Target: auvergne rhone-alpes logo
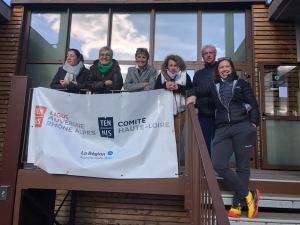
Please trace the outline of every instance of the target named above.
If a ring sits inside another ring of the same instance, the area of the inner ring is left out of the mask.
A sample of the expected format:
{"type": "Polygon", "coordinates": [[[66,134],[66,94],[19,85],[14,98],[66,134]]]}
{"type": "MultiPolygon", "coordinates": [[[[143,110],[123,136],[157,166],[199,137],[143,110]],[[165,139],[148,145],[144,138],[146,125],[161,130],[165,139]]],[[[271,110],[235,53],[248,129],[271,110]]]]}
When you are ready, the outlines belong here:
{"type": "Polygon", "coordinates": [[[98,117],[98,122],[100,134],[101,137],[112,138],[114,138],[114,132],[113,117],[98,117]]]}

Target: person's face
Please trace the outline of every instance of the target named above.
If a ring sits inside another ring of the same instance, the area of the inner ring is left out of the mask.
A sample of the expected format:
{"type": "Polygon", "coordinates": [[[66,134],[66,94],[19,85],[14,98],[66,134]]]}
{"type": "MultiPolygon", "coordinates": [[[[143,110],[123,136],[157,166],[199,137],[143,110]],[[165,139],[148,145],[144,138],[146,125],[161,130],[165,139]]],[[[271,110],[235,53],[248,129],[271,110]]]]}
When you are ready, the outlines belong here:
{"type": "Polygon", "coordinates": [[[110,53],[109,50],[103,50],[105,51],[101,51],[99,55],[99,60],[102,65],[106,65],[110,63],[111,59],[110,53]]]}
{"type": "Polygon", "coordinates": [[[143,68],[147,63],[148,59],[147,58],[144,54],[138,54],[136,58],[136,61],[139,68],[143,68]]]}
{"type": "Polygon", "coordinates": [[[213,63],[215,60],[216,56],[214,52],[212,47],[208,47],[204,49],[203,54],[202,56],[205,63],[213,63]]]}
{"type": "Polygon", "coordinates": [[[81,59],[77,57],[74,51],[68,51],[66,59],[66,61],[69,65],[74,66],[78,65],[78,63],[80,60],[81,59]]]}
{"type": "Polygon", "coordinates": [[[168,69],[173,75],[175,73],[178,68],[178,66],[176,62],[172,60],[169,60],[168,63],[168,69]]]}
{"type": "Polygon", "coordinates": [[[228,75],[232,73],[232,69],[233,69],[230,64],[228,60],[224,60],[220,62],[218,66],[218,72],[220,76],[224,79],[226,79],[228,75]]]}

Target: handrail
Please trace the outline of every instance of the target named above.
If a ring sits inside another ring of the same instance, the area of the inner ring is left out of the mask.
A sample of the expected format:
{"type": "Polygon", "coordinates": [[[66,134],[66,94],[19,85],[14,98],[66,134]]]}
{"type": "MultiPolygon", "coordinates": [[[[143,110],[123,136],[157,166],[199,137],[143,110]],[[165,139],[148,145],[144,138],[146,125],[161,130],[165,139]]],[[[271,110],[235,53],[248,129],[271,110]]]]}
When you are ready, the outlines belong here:
{"type": "Polygon", "coordinates": [[[202,224],[215,224],[230,225],[229,221],[222,198],[221,194],[212,165],[202,132],[195,109],[193,105],[188,105],[186,108],[186,131],[185,162],[185,173],[187,177],[186,184],[185,206],[189,209],[190,213],[191,224],[197,225],[202,224]]]}

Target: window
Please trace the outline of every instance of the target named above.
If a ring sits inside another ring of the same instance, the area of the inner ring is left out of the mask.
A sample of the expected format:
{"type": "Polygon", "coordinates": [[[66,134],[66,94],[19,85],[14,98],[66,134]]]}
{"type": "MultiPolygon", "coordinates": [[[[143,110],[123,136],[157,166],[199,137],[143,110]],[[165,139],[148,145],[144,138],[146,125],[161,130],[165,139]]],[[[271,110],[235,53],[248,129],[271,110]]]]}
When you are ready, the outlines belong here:
{"type": "Polygon", "coordinates": [[[197,61],[197,12],[191,12],[163,13],[159,12],[156,15],[155,36],[154,61],[162,61],[167,55],[172,54],[177,54],[181,56],[185,61],[197,61]]]}
{"type": "Polygon", "coordinates": [[[64,12],[57,12],[55,13],[32,13],[31,16],[30,30],[28,48],[27,59],[36,59],[40,60],[47,59],[64,59],[66,41],[67,29],[67,14],[64,12]]]}
{"type": "Polygon", "coordinates": [[[233,61],[246,61],[246,54],[245,31],[245,12],[203,12],[202,17],[202,44],[212,44],[216,45],[217,49],[217,58],[226,56],[231,57],[233,61]]]}
{"type": "Polygon", "coordinates": [[[108,21],[108,13],[73,13],[72,16],[71,32],[70,37],[70,43],[69,47],[77,49],[81,52],[85,60],[95,60],[99,58],[99,52],[100,48],[107,45],[108,21]]]}
{"type": "Polygon", "coordinates": [[[50,85],[59,67],[63,65],[59,64],[27,64],[26,66],[26,70],[25,74],[33,79],[33,87],[43,87],[50,88],[50,85]]]}
{"type": "Polygon", "coordinates": [[[150,12],[148,13],[117,13],[113,14],[112,33],[112,37],[111,46],[114,53],[114,58],[118,60],[135,60],[134,56],[137,48],[142,47],[149,49],[150,25],[150,12]]]}
{"type": "Polygon", "coordinates": [[[246,70],[243,66],[247,63],[246,58],[246,19],[245,10],[223,10],[215,11],[201,10],[201,4],[195,4],[199,8],[189,7],[168,11],[161,11],[164,7],[158,6],[154,9],[143,4],[143,8],[133,4],[128,11],[120,11],[120,7],[112,5],[110,9],[101,7],[96,13],[92,8],[89,12],[85,9],[79,11],[77,5],[68,9],[47,12],[43,11],[33,11],[31,15],[27,54],[25,60],[25,71],[19,71],[38,80],[34,81],[34,85],[48,87],[57,70],[65,62],[65,53],[68,48],[78,49],[82,54],[85,60],[85,64],[88,68],[94,60],[98,59],[100,48],[110,44],[114,53],[113,58],[117,60],[122,68],[123,79],[125,79],[129,65],[135,65],[135,50],[140,47],[147,48],[150,54],[149,64],[159,68],[165,57],[170,54],[179,54],[186,62],[189,74],[192,79],[195,72],[203,67],[202,57],[198,58],[201,47],[205,44],[214,44],[217,48],[217,58],[224,56],[231,57],[238,69],[239,75],[243,74],[246,70]]]}

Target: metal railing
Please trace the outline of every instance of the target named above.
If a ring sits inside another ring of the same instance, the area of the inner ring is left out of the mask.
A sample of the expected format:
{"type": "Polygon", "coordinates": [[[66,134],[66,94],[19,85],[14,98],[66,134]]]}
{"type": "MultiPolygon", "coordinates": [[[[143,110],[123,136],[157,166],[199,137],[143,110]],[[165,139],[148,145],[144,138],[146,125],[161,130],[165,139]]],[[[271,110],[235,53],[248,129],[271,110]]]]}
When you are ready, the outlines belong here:
{"type": "Polygon", "coordinates": [[[230,225],[229,221],[216,178],[202,132],[195,109],[193,105],[188,105],[186,109],[186,127],[185,150],[185,166],[186,184],[185,207],[189,209],[191,224],[196,225],[209,224],[230,225]]]}

